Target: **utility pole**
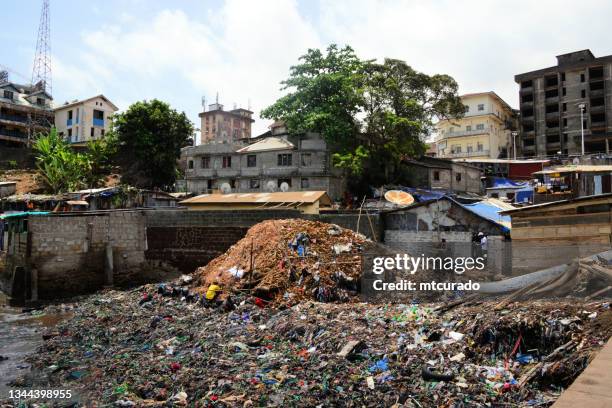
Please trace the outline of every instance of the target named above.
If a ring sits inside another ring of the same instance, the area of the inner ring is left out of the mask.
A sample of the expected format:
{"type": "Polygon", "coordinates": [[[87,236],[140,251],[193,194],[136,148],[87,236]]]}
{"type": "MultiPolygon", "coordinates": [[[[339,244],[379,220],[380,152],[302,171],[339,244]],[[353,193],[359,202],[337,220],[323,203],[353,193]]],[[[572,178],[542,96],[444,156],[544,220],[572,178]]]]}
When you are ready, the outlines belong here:
{"type": "Polygon", "coordinates": [[[513,156],[515,161],[517,157],[516,152],[516,137],[518,134],[518,132],[516,131],[512,131],[511,134],[513,142],[513,156]]]}
{"type": "Polygon", "coordinates": [[[579,106],[580,110],[581,126],[581,155],[583,156],[585,155],[585,151],[584,130],[584,118],[585,104],[580,102],[579,106]]]}

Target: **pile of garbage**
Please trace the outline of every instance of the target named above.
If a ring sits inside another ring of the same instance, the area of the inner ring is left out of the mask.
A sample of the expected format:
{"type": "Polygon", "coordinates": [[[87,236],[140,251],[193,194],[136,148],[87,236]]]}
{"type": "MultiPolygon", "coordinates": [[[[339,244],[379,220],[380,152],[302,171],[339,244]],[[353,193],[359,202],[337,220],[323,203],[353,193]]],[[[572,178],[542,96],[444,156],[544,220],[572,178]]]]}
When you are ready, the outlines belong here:
{"type": "Polygon", "coordinates": [[[207,406],[222,407],[281,406],[387,406],[432,407],[549,406],[586,366],[594,354],[612,335],[612,313],[609,302],[571,300],[531,301],[504,304],[494,301],[466,300],[462,303],[376,305],[361,303],[325,303],[306,301],[283,309],[255,302],[251,295],[235,295],[235,308],[203,307],[186,285],[145,285],[129,292],[103,291],[70,305],[73,317],[46,334],[44,346],[29,360],[38,374],[15,382],[14,386],[71,389],[83,404],[98,403],[124,407],[139,406],[207,406]]]}
{"type": "Polygon", "coordinates": [[[372,248],[375,244],[362,235],[336,225],[299,219],[285,219],[264,221],[250,228],[245,237],[230,248],[227,252],[196,271],[195,276],[201,291],[205,291],[211,283],[216,282],[227,292],[248,291],[268,301],[300,301],[306,299],[312,299],[324,302],[337,301],[349,301],[357,299],[359,282],[361,274],[361,254],[368,248],[372,248]]]}

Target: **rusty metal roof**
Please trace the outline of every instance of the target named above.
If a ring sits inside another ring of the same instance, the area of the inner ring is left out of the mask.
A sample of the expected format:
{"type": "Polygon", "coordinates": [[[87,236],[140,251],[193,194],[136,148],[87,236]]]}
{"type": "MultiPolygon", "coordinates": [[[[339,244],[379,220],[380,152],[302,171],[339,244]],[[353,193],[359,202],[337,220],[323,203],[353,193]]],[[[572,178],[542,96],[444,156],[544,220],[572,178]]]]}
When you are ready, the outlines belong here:
{"type": "Polygon", "coordinates": [[[241,193],[219,194],[205,194],[201,195],[181,201],[180,204],[254,204],[277,203],[313,203],[319,201],[320,204],[326,206],[333,203],[325,191],[303,191],[301,192],[283,192],[261,193],[241,193]]]}

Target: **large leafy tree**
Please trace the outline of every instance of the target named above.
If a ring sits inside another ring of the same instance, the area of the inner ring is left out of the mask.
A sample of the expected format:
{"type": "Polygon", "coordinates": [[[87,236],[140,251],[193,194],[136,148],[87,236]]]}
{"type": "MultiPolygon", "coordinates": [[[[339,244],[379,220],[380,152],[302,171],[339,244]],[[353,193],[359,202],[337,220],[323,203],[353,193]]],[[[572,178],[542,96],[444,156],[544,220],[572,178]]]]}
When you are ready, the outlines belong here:
{"type": "Polygon", "coordinates": [[[448,75],[428,75],[416,71],[403,61],[386,58],[382,64],[371,60],[361,60],[349,46],[341,49],[332,44],[325,52],[311,49],[300,59],[298,65],[291,67],[289,78],[281,83],[288,93],[262,112],[262,117],[283,120],[292,134],[310,131],[322,133],[333,152],[334,164],[351,172],[353,184],[377,184],[402,181],[401,160],[408,156],[418,156],[425,151],[424,139],[430,132],[436,118],[459,117],[464,113],[464,108],[457,94],[458,84],[448,75]]]}
{"type": "Polygon", "coordinates": [[[300,57],[300,64],[290,67],[290,77],[282,83],[282,89],[291,91],[261,112],[263,118],[282,119],[291,132],[298,133],[309,131],[321,133],[334,150],[343,153],[353,152],[355,146],[355,136],[359,131],[360,126],[357,116],[363,104],[363,86],[364,64],[355,54],[352,48],[346,47],[341,49],[334,45],[330,45],[325,53],[317,49],[309,49],[306,54],[300,57]]]}
{"type": "Polygon", "coordinates": [[[426,149],[424,138],[430,134],[436,119],[456,118],[464,114],[465,108],[457,94],[458,86],[452,77],[445,75],[428,75],[416,71],[403,61],[395,59],[385,59],[383,63],[370,62],[365,65],[365,76],[363,116],[363,138],[370,154],[366,166],[372,171],[368,171],[368,181],[377,184],[388,182],[399,182],[402,175],[400,164],[402,159],[422,155],[426,149]]]}
{"type": "Polygon", "coordinates": [[[124,112],[114,116],[111,134],[117,141],[117,159],[122,168],[122,181],[137,187],[146,188],[168,188],[175,182],[177,171],[177,160],[180,155],[180,149],[188,144],[193,132],[193,125],[189,120],[184,112],[180,113],[170,107],[167,103],[155,99],[134,103],[124,112]]]}

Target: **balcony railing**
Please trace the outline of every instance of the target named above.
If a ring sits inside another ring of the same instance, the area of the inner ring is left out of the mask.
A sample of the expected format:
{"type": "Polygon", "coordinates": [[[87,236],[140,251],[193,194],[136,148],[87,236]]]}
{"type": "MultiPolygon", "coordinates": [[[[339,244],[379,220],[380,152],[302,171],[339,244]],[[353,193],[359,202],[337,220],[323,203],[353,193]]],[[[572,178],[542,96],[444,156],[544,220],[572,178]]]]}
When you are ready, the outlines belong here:
{"type": "Polygon", "coordinates": [[[73,120],[71,119],[67,119],[66,126],[72,126],[73,122],[73,120]]]}
{"type": "Polygon", "coordinates": [[[0,128],[0,135],[8,136],[13,137],[25,139],[27,138],[27,134],[23,132],[17,130],[13,130],[5,129],[0,128]]]}
{"type": "Polygon", "coordinates": [[[491,132],[491,127],[486,127],[482,129],[471,130],[467,131],[456,131],[444,133],[441,138],[442,139],[454,137],[468,136],[484,134],[489,132],[490,130],[491,132]]]}
{"type": "Polygon", "coordinates": [[[488,156],[490,151],[491,150],[487,149],[485,150],[466,152],[456,152],[448,154],[448,157],[461,158],[467,157],[484,156],[488,156]]]}
{"type": "Polygon", "coordinates": [[[24,123],[28,121],[28,118],[24,116],[15,115],[7,114],[0,114],[0,120],[7,120],[24,123]]]}
{"type": "Polygon", "coordinates": [[[98,119],[94,118],[93,121],[93,125],[96,126],[100,127],[104,127],[104,119],[98,119]]]}

